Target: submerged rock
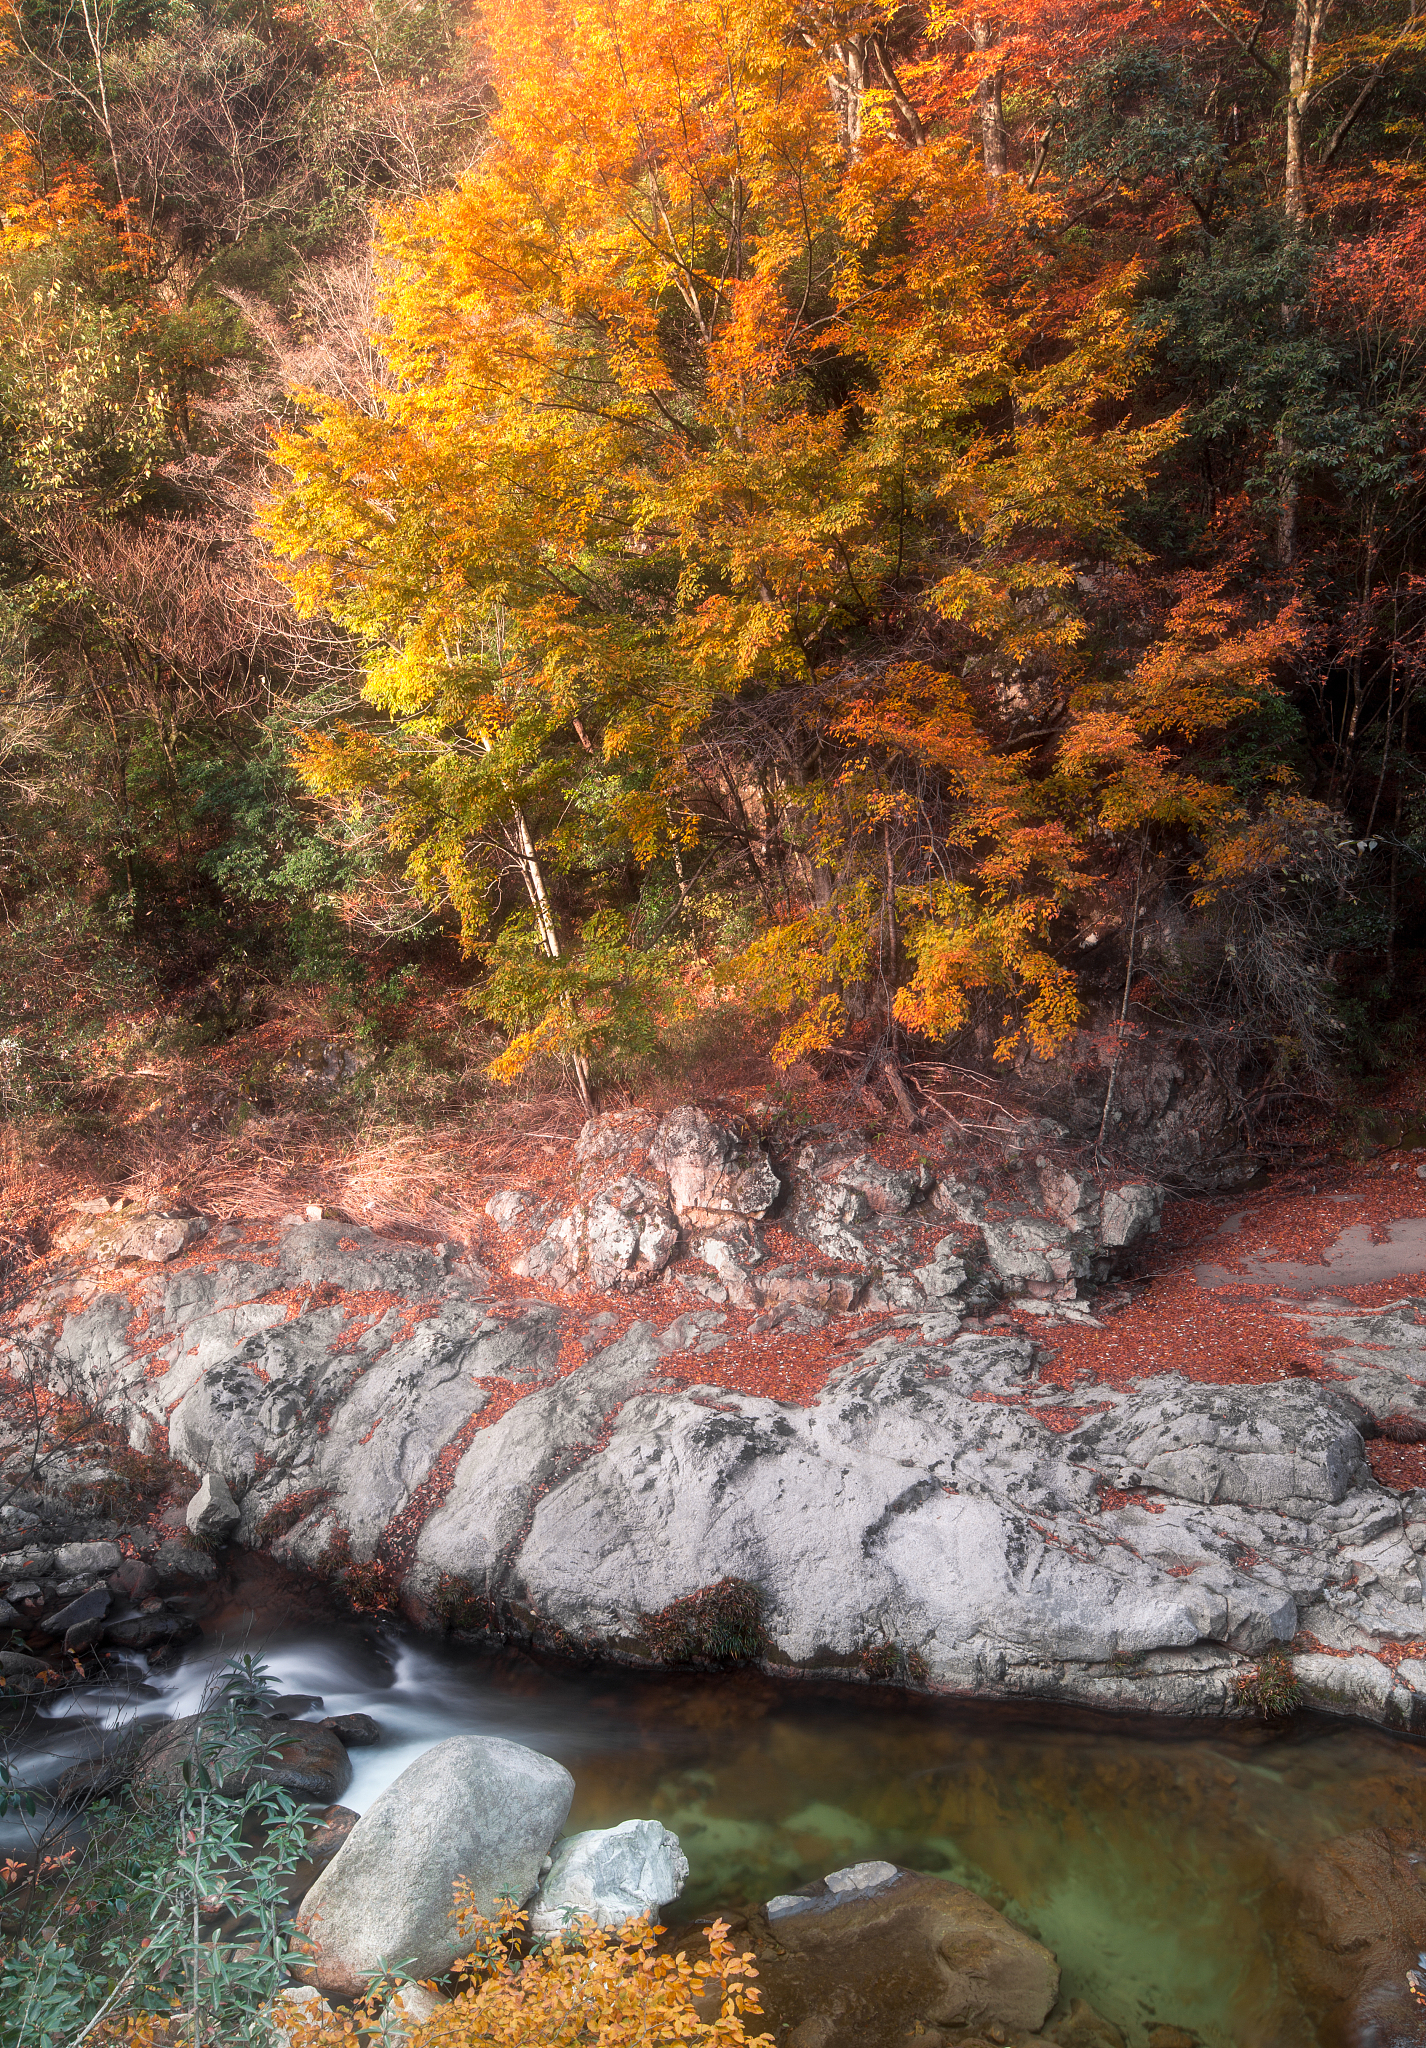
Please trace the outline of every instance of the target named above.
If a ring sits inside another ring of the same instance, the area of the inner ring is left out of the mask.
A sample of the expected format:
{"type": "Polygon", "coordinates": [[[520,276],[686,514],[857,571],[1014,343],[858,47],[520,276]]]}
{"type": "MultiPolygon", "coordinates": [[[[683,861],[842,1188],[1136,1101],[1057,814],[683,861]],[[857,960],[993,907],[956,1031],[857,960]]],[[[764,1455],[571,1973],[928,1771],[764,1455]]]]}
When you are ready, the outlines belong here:
{"type": "Polygon", "coordinates": [[[1326,1842],[1296,1862],[1284,1881],[1278,1903],[1285,1923],[1281,1936],[1288,1972],[1306,2009],[1323,2023],[1323,2038],[1361,2048],[1414,2048],[1426,2042],[1426,1839],[1402,1829],[1371,1828],[1326,1842]]]}
{"type": "Polygon", "coordinates": [[[489,1915],[503,1897],[523,1904],[535,1890],[542,1861],[566,1817],[575,1786],[567,1770],[547,1756],[497,1738],[472,1735],[448,1739],[425,1752],[374,1800],[301,1904],[295,1928],[306,1949],[302,1974],[324,1991],[354,1997],[390,1962],[421,1979],[444,1975],[462,1949],[452,1910],[455,1880],[468,1879],[477,1909],[489,1915]]]}
{"type": "Polygon", "coordinates": [[[820,2048],[903,2048],[907,2040],[948,2029],[1039,2031],[1059,1992],[1059,1967],[1052,1953],[963,1886],[881,1862],[858,1865],[767,1904],[767,1936],[755,1944],[763,2016],[758,2024],[776,2037],[820,2048]]]}

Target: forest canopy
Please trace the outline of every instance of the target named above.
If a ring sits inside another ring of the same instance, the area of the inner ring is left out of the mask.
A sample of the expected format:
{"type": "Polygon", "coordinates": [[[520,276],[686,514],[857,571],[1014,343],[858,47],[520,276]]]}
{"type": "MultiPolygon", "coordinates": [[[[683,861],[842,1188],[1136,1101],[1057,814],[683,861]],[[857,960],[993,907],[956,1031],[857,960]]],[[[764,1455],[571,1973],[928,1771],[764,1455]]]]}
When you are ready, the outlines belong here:
{"type": "Polygon", "coordinates": [[[473,1002],[498,1027],[497,1078],[554,1060],[590,1101],[601,1077],[719,1005],[735,1004],[782,1067],[849,1047],[896,1078],[909,1046],[1025,1064],[1092,1032],[1158,1019],[1252,1064],[1257,1098],[1314,1087],[1415,995],[1426,833],[1418,717],[1426,322],[1426,23],[1410,0],[1040,4],[1006,16],[938,4],[836,8],[767,0],[508,0],[473,11],[373,0],[332,8],[94,7],[17,7],[6,50],[1,268],[5,711],[0,729],[0,880],[17,904],[69,859],[79,884],[293,962],[356,928],[397,952],[423,932],[466,956],[473,1002]]]}

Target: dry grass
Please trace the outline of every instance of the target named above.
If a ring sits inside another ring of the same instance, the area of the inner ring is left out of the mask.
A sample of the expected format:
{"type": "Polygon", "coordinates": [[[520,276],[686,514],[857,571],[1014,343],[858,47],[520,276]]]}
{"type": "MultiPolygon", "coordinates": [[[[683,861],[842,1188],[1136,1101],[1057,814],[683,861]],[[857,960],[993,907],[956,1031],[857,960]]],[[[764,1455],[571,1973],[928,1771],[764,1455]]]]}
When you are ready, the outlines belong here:
{"type": "MultiPolygon", "coordinates": [[[[154,1206],[185,1202],[215,1217],[270,1222],[314,1204],[389,1232],[473,1243],[488,1194],[509,1184],[561,1193],[583,1111],[557,1071],[531,1071],[517,1091],[492,1085],[485,1070],[499,1043],[468,1007],[468,972],[436,952],[390,987],[387,962],[373,960],[368,987],[278,984],[255,973],[224,983],[223,1015],[202,1007],[214,987],[199,974],[175,981],[172,957],[103,926],[81,907],[56,897],[52,910],[0,934],[0,1031],[22,1045],[19,1082],[0,1098],[0,1259],[12,1272],[40,1254],[73,1200],[101,1196],[154,1206]],[[330,1047],[357,1068],[330,1085],[313,1073],[330,1047]]],[[[601,1107],[664,1110],[684,1100],[786,1119],[786,1128],[814,1122],[858,1123],[881,1134],[882,1152],[916,1150],[894,1104],[860,1086],[861,1055],[853,1046],[824,1064],[825,1079],[801,1064],[784,1076],[767,1058],[766,1039],[734,1005],[706,1013],[655,1062],[603,1086],[601,1107]]],[[[941,1068],[913,1073],[932,1124],[973,1147],[1004,1091],[980,1078],[941,1068]]]]}

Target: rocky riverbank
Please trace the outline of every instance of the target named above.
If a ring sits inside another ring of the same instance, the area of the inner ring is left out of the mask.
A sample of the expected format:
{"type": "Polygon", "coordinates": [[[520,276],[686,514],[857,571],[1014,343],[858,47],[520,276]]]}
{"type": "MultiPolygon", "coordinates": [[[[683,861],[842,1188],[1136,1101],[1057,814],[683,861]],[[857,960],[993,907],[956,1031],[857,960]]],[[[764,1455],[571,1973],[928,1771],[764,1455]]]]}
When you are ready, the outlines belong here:
{"type": "MultiPolygon", "coordinates": [[[[301,1216],[275,1227],[91,1207],[71,1220],[51,1273],[11,1323],[10,1376],[70,1395],[207,1483],[199,1529],[339,1577],[359,1603],[399,1605],[420,1621],[629,1659],[757,1657],[777,1668],[1186,1715],[1255,1711],[1263,1657],[1283,1653],[1305,1698],[1409,1729],[1426,1720],[1425,1493],[1378,1483],[1368,1446],[1426,1434],[1426,1353],[1412,1300],[1363,1305],[1345,1287],[1297,1300],[1287,1343],[1333,1342],[1330,1365],[1224,1375],[1094,1368],[1141,1307],[1113,1277],[1154,1243],[1164,1190],[1095,1179],[1045,1120],[1008,1124],[991,1155],[895,1151],[854,1130],[785,1131],[686,1109],[596,1119],[577,1144],[562,1192],[510,1184],[489,1196],[484,1232],[468,1244],[399,1242],[342,1217],[301,1216]]],[[[14,1615],[43,1636],[121,1566],[71,1572],[12,1504],[4,1570],[14,1615]]],[[[100,1643],[122,1626],[179,1633],[139,1613],[89,1615],[100,1643]]]]}

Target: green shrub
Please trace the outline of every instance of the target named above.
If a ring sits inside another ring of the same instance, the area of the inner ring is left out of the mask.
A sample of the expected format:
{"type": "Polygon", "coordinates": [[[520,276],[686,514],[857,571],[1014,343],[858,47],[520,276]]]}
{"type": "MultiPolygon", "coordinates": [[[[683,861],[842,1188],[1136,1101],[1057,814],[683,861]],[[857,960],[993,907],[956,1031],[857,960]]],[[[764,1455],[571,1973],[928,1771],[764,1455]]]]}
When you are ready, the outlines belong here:
{"type": "Polygon", "coordinates": [[[916,1649],[906,1650],[899,1642],[884,1639],[863,1646],[856,1659],[864,1674],[873,1683],[927,1685],[931,1676],[929,1664],[922,1652],[916,1649]]]}
{"type": "MultiPolygon", "coordinates": [[[[9,1914],[0,1963],[0,2048],[64,2048],[84,2037],[148,2044],[269,2044],[271,2033],[261,2011],[287,1979],[286,1888],[303,1855],[309,1818],[285,1791],[259,1781],[235,1793],[224,1790],[264,1746],[265,1731],[250,1718],[254,1700],[273,1690],[269,1675],[257,1659],[235,1660],[206,1712],[194,1762],[185,1766],[183,1792],[171,1805],[91,1806],[84,1841],[37,1861],[36,1879],[22,1908],[9,1914]]],[[[0,1810],[27,1802],[0,1766],[0,1810]]]]}
{"type": "Polygon", "coordinates": [[[1290,1658],[1274,1651],[1265,1656],[1254,1670],[1241,1674],[1234,1683],[1238,1701],[1270,1720],[1286,1719],[1303,1704],[1304,1695],[1290,1658]]]}
{"type": "Polygon", "coordinates": [[[771,1644],[762,1620],[762,1596],[759,1589],[748,1581],[730,1577],[675,1600],[659,1612],[641,1615],[642,1633],[652,1656],[662,1663],[733,1665],[755,1661],[771,1644]]]}

